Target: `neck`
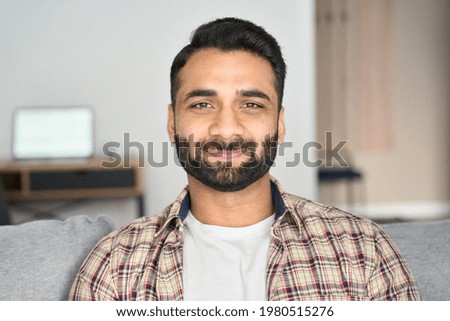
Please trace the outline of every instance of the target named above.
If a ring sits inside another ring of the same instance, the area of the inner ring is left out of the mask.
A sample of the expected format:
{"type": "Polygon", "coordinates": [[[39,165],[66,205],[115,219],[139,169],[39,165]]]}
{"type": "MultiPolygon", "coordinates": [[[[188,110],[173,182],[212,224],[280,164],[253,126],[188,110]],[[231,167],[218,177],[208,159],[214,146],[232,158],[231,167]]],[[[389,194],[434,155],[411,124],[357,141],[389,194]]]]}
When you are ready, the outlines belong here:
{"type": "Polygon", "coordinates": [[[240,227],[252,225],[263,220],[273,214],[274,209],[271,191],[269,174],[267,174],[249,186],[242,190],[233,192],[220,192],[209,187],[192,177],[188,175],[188,179],[191,202],[191,213],[201,222],[206,224],[229,227],[240,227]]]}

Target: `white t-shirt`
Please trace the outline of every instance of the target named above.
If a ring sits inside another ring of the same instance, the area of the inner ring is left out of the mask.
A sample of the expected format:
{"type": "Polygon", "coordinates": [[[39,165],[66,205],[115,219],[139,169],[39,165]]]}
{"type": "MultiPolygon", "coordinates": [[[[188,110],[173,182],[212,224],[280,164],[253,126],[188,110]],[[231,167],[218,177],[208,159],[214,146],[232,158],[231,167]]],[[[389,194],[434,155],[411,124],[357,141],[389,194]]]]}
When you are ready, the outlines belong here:
{"type": "Polygon", "coordinates": [[[274,220],[274,215],[253,225],[245,227],[224,227],[204,224],[199,221],[189,212],[185,222],[183,265],[183,287],[185,300],[215,300],[219,301],[232,300],[266,300],[266,270],[267,258],[270,241],[270,230],[274,220]]]}

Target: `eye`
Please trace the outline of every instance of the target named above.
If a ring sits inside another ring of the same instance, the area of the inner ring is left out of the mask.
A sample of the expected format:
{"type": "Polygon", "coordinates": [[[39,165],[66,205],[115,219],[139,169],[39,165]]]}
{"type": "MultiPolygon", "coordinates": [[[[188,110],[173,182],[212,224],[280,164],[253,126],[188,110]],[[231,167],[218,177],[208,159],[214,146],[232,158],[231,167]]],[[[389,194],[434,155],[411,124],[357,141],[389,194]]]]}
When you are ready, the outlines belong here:
{"type": "Polygon", "coordinates": [[[243,104],[243,107],[246,108],[263,108],[263,106],[259,104],[257,104],[253,102],[247,102],[243,104]]]}
{"type": "Polygon", "coordinates": [[[190,106],[190,108],[195,108],[199,109],[208,108],[212,108],[212,105],[206,102],[198,102],[200,103],[196,103],[190,106]]]}

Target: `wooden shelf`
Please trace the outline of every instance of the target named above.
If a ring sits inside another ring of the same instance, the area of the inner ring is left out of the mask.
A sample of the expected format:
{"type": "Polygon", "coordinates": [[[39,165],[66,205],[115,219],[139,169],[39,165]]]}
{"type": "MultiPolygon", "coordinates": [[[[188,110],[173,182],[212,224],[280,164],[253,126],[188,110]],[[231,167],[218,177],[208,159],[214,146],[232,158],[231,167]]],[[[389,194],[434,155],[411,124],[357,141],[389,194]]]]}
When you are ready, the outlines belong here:
{"type": "Polygon", "coordinates": [[[131,162],[128,167],[123,164],[112,167],[111,164],[101,159],[92,159],[87,161],[35,162],[20,162],[0,163],[0,178],[3,183],[7,201],[47,200],[59,200],[82,199],[117,197],[137,197],[139,201],[139,208],[140,216],[143,216],[143,199],[141,171],[137,164],[131,162]]]}

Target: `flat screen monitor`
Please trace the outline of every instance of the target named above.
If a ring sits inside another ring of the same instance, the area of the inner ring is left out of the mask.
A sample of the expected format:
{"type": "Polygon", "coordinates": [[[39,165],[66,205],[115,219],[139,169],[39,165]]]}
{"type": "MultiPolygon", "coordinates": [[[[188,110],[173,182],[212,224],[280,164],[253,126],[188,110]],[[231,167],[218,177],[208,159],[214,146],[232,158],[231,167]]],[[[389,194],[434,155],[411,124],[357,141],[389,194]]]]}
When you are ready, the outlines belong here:
{"type": "Polygon", "coordinates": [[[94,152],[94,117],[92,108],[88,106],[73,106],[51,107],[32,106],[30,107],[17,107],[14,112],[13,117],[12,152],[13,159],[18,160],[41,159],[84,158],[92,157],[94,152]]]}

